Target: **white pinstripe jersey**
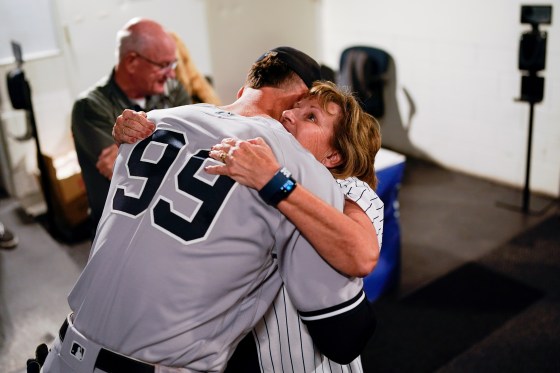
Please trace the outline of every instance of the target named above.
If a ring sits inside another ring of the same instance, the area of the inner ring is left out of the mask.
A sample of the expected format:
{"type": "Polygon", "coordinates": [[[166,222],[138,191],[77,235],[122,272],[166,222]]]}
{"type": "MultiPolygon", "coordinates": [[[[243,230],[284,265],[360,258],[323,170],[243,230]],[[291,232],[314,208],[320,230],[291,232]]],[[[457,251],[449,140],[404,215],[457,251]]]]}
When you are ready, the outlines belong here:
{"type": "MultiPolygon", "coordinates": [[[[276,372],[289,373],[363,373],[360,357],[347,365],[341,365],[332,361],[320,353],[314,344],[305,325],[298,316],[297,311],[283,287],[271,307],[253,331],[258,353],[259,363],[262,373],[272,373],[276,372]]],[[[357,203],[366,213],[372,222],[375,228],[380,247],[382,242],[384,204],[368,184],[354,177],[341,180],[336,180],[347,198],[357,203]]]]}
{"type": "MultiPolygon", "coordinates": [[[[312,316],[309,322],[321,332],[321,320],[336,322],[333,311],[365,309],[361,279],[348,279],[330,268],[288,220],[276,209],[265,204],[254,190],[239,185],[228,177],[205,174],[203,167],[209,162],[208,149],[226,136],[244,139],[262,136],[272,148],[278,160],[288,168],[301,183],[325,200],[342,210],[343,196],[332,177],[277,121],[261,117],[243,117],[223,111],[211,105],[191,105],[149,112],[149,118],[158,126],[153,135],[137,144],[122,146],[116,162],[108,197],[87,264],[68,298],[70,307],[75,313],[74,325],[85,337],[114,351],[149,362],[207,372],[221,372],[233,350],[243,335],[251,330],[269,307],[284,282],[297,309],[312,316]],[[272,261],[272,248],[278,249],[278,266],[272,261]]],[[[349,336],[349,341],[357,340],[356,335],[349,336]]]]}

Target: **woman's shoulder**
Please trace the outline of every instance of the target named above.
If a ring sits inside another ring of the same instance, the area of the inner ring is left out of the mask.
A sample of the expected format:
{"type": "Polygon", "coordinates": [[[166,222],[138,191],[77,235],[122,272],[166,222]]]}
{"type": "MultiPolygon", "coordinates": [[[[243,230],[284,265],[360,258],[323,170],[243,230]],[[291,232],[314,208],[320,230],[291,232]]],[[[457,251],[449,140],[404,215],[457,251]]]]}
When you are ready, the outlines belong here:
{"type": "Polygon", "coordinates": [[[375,194],[375,191],[365,182],[356,177],[350,177],[343,179],[336,179],[336,181],[345,194],[352,193],[353,195],[356,191],[360,191],[363,193],[371,193],[375,194]]]}
{"type": "Polygon", "coordinates": [[[371,206],[372,204],[376,206],[383,206],[383,202],[382,202],[374,190],[365,182],[361,180],[356,177],[350,177],[343,179],[336,179],[336,181],[346,197],[357,203],[361,206],[363,205],[367,206],[371,206]]]}

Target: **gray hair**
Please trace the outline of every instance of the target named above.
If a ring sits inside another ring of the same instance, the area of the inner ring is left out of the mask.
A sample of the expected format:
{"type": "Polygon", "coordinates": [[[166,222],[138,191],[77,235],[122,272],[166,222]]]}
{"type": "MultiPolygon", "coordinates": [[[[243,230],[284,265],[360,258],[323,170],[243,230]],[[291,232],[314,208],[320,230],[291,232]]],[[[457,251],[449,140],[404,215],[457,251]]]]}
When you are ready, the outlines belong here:
{"type": "Polygon", "coordinates": [[[147,20],[137,17],[135,17],[129,21],[117,32],[116,39],[116,58],[119,63],[127,54],[132,52],[145,53],[144,51],[151,46],[156,44],[159,40],[150,33],[146,31],[145,27],[141,27],[139,24],[147,20]]]}

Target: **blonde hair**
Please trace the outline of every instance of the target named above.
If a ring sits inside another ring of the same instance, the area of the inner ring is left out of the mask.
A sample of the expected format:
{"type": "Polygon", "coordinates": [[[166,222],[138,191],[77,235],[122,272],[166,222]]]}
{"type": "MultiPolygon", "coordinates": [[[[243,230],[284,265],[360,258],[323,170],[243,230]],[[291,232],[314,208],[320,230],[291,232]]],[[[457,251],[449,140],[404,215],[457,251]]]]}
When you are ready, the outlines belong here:
{"type": "Polygon", "coordinates": [[[177,80],[181,82],[183,86],[192,98],[194,103],[202,102],[217,105],[221,104],[219,97],[210,83],[202,73],[200,73],[191,57],[188,49],[178,34],[174,32],[169,33],[176,43],[178,62],[177,66],[175,70],[177,80]]]}
{"type": "Polygon", "coordinates": [[[309,92],[309,97],[316,98],[323,109],[327,111],[327,104],[333,102],[341,108],[341,114],[335,125],[332,143],[333,148],[340,152],[342,163],[329,169],[335,178],[344,179],[353,176],[367,183],[374,189],[378,186],[374,167],[375,157],[381,146],[381,137],[380,126],[377,120],[363,110],[354,96],[346,89],[341,88],[328,81],[319,81],[314,83],[309,92]]]}

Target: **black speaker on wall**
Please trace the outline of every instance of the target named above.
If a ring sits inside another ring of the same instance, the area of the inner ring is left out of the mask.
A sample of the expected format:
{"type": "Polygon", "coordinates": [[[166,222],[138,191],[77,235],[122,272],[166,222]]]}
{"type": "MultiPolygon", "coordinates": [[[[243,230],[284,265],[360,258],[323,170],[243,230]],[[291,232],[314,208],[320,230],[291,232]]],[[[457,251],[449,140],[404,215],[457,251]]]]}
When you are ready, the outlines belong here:
{"type": "Polygon", "coordinates": [[[521,12],[520,22],[523,24],[541,24],[550,25],[552,18],[552,5],[522,5],[521,12]]]}
{"type": "Polygon", "coordinates": [[[545,69],[547,34],[546,32],[532,31],[522,34],[519,46],[519,53],[518,66],[519,70],[525,70],[535,72],[540,71],[545,69]]]}
{"type": "Polygon", "coordinates": [[[544,96],[544,78],[539,76],[533,75],[527,76],[522,76],[521,87],[521,95],[520,100],[526,102],[537,103],[542,101],[544,96]]]}
{"type": "Polygon", "coordinates": [[[543,101],[544,91],[544,78],[537,75],[546,68],[547,36],[547,31],[539,31],[539,25],[550,25],[552,17],[552,6],[548,5],[522,5],[520,20],[522,24],[527,24],[531,25],[531,30],[522,33],[519,44],[518,63],[518,68],[522,71],[521,92],[519,100],[533,104],[543,101]]]}

